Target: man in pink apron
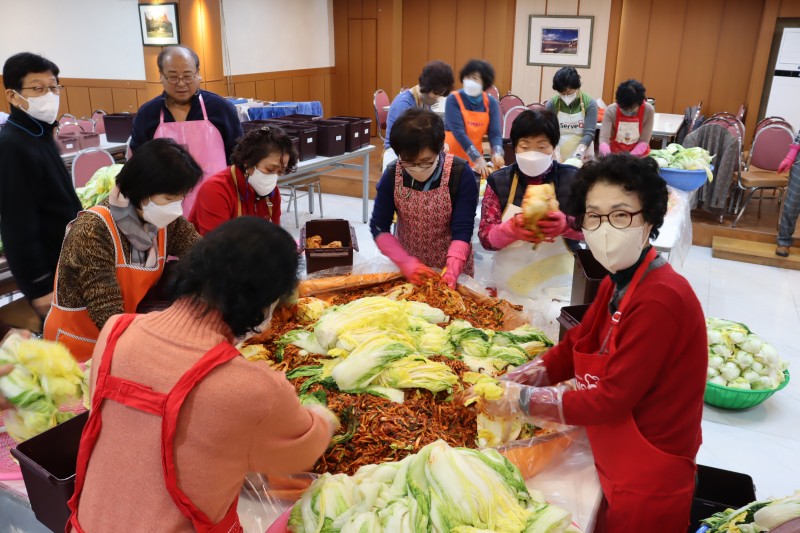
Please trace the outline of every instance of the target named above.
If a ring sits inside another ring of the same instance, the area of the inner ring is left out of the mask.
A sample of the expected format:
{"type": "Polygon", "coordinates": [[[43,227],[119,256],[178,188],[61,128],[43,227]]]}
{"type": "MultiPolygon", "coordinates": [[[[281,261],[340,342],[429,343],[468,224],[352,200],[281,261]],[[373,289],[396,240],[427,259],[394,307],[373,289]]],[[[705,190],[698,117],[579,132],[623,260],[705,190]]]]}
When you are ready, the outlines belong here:
{"type": "MultiPolygon", "coordinates": [[[[133,152],[143,143],[154,138],[169,137],[186,146],[204,171],[204,179],[229,165],[230,155],[237,141],[243,134],[236,110],[232,104],[218,95],[200,89],[199,58],[193,50],[184,46],[170,46],[163,49],[158,56],[157,61],[164,93],[141,106],[134,120],[130,143],[130,147],[133,152]]],[[[190,212],[196,194],[190,193],[184,200],[184,212],[190,212]]]]}

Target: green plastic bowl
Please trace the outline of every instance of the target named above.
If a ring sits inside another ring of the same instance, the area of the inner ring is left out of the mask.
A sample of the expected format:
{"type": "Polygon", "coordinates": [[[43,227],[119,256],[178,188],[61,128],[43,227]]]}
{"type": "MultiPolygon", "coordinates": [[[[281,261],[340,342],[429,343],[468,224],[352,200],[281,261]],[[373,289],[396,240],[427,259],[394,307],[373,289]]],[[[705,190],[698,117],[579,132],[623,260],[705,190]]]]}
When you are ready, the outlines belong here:
{"type": "Polygon", "coordinates": [[[704,396],[704,401],[709,404],[718,407],[733,410],[739,410],[753,407],[760,404],[777,392],[786,387],[790,379],[789,370],[784,371],[785,378],[784,382],[776,389],[755,390],[737,389],[719,385],[707,381],[704,396]]]}

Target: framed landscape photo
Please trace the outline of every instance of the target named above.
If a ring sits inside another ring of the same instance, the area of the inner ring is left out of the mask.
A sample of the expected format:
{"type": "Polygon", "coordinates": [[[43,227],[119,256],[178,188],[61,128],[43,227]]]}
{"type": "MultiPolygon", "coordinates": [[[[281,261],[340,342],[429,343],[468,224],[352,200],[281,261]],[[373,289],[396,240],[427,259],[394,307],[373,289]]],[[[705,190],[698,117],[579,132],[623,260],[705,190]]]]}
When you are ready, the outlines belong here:
{"type": "Polygon", "coordinates": [[[529,15],[528,65],[547,66],[568,66],[589,68],[591,63],[591,51],[593,24],[594,16],[549,16],[529,15]]]}
{"type": "Polygon", "coordinates": [[[164,3],[160,4],[139,4],[139,10],[142,35],[142,41],[144,46],[160,46],[175,45],[179,44],[179,33],[177,9],[177,3],[164,3]]]}

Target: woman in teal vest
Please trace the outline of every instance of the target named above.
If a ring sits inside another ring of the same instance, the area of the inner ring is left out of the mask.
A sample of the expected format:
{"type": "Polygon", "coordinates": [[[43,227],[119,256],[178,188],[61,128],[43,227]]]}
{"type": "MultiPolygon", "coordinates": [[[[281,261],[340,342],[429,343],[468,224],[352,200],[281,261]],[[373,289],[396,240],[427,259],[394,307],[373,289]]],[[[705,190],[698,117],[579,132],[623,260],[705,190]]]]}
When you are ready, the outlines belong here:
{"type": "Polygon", "coordinates": [[[597,105],[593,98],[580,90],[581,86],[581,79],[574,67],[563,67],[556,72],[553,79],[553,88],[558,94],[546,102],[546,107],[557,115],[561,135],[557,152],[558,161],[564,162],[572,158],[583,160],[593,155],[593,150],[586,151],[591,146],[595,136],[598,112],[597,105]]]}

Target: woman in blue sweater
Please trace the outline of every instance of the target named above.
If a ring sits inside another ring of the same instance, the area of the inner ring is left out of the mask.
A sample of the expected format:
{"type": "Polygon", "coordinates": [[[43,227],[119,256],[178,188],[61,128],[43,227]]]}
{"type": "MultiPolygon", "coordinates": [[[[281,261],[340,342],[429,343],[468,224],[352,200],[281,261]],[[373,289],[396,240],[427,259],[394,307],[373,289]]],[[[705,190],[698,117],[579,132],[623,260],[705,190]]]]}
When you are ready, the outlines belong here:
{"type": "Polygon", "coordinates": [[[465,160],[443,152],[445,134],[442,119],[433,112],[414,107],[402,114],[392,127],[390,141],[399,158],[388,165],[379,182],[370,224],[371,232],[380,251],[394,262],[409,281],[418,285],[428,276],[436,275],[432,269],[447,268],[442,277],[453,289],[461,272],[471,275],[474,269],[470,244],[473,232],[478,199],[477,179],[465,160]],[[395,213],[397,218],[395,235],[390,230],[395,213]]]}
{"type": "Polygon", "coordinates": [[[504,165],[504,155],[502,139],[502,113],[498,101],[485,93],[494,83],[495,73],[493,67],[485,61],[473,59],[464,66],[459,75],[464,88],[452,94],[447,98],[445,113],[446,142],[450,153],[470,161],[474,172],[488,178],[489,168],[483,156],[483,137],[488,134],[492,155],[491,159],[496,171],[504,165]]]}

